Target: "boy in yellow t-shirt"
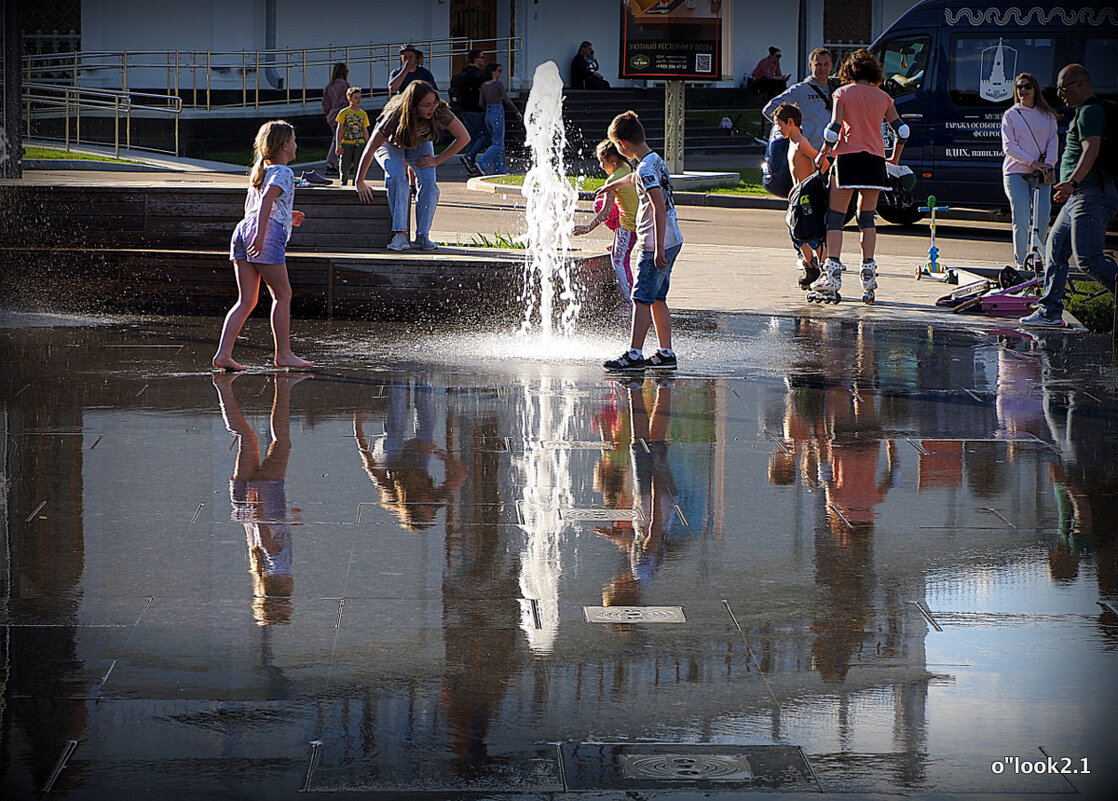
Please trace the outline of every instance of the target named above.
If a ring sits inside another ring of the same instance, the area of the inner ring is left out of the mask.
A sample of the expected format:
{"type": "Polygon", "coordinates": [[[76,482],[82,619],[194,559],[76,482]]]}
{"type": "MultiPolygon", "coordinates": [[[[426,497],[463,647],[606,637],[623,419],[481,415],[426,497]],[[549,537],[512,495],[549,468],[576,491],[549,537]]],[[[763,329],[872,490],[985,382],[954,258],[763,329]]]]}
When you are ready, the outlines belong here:
{"type": "Polygon", "coordinates": [[[362,96],[360,87],[350,87],[346,94],[349,104],[336,115],[336,124],[335,152],[341,159],[339,168],[341,185],[345,185],[348,179],[355,179],[359,162],[369,135],[369,117],[360,107],[362,96]]]}
{"type": "MultiPolygon", "coordinates": [[[[633,282],[631,266],[631,256],[636,240],[636,217],[639,204],[639,198],[635,187],[629,185],[608,193],[594,203],[597,215],[588,224],[576,226],[573,230],[573,235],[583,235],[591,231],[603,222],[614,231],[614,240],[611,250],[611,259],[622,294],[630,307],[633,282]]],[[[595,151],[601,167],[612,180],[622,178],[632,172],[631,166],[610,140],[606,139],[598,144],[595,151]]]]}

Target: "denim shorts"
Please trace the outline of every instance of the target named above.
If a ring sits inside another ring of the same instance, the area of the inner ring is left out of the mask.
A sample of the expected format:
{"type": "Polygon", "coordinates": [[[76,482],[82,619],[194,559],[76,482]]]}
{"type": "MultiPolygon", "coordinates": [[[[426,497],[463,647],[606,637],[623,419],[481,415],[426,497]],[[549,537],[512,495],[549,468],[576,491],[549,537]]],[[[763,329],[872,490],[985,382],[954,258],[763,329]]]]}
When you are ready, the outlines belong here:
{"type": "Polygon", "coordinates": [[[632,295],[632,300],[650,305],[656,301],[665,301],[668,293],[672,268],[682,246],[682,243],[666,249],[666,256],[667,266],[662,270],[655,265],[655,251],[641,251],[638,266],[637,276],[632,295]]]}
{"type": "Polygon", "coordinates": [[[790,227],[789,229],[789,233],[792,244],[795,251],[799,252],[802,245],[806,244],[809,247],[814,250],[819,250],[824,243],[824,240],[820,239],[803,242],[799,241],[794,235],[790,227]]]}
{"type": "Polygon", "coordinates": [[[284,264],[286,244],[283,227],[273,221],[268,225],[263,246],[260,253],[255,256],[248,256],[247,247],[255,237],[256,231],[255,220],[243,219],[238,224],[233,234],[230,249],[230,260],[270,265],[284,264]]]}

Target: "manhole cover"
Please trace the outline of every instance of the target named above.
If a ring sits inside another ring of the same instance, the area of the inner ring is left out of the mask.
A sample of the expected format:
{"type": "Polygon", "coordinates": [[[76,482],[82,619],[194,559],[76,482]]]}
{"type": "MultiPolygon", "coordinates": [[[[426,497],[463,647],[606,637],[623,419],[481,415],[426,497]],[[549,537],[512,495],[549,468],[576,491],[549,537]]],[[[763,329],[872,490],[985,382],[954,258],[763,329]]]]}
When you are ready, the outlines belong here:
{"type": "Polygon", "coordinates": [[[644,623],[685,623],[686,619],[682,607],[642,607],[620,606],[603,607],[585,606],[584,611],[587,621],[593,623],[623,623],[627,624],[644,623]]]}
{"type": "Polygon", "coordinates": [[[662,754],[621,754],[620,759],[625,777],[631,779],[644,779],[656,781],[750,781],[753,777],[746,757],[741,755],[700,754],[692,755],[666,753],[662,754]]]}

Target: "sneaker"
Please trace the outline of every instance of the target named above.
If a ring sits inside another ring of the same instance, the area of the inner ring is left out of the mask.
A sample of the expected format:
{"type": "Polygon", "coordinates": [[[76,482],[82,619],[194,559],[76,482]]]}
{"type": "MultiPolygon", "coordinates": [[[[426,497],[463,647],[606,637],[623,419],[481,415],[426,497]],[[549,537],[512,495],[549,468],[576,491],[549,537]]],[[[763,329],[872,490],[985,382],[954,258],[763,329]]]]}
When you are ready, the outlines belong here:
{"type": "Polygon", "coordinates": [[[459,158],[469,176],[474,177],[482,175],[482,171],[478,166],[473,158],[468,155],[461,155],[459,158]]]}
{"type": "Polygon", "coordinates": [[[619,371],[642,370],[646,367],[646,360],[641,356],[633,357],[628,350],[616,359],[606,361],[602,366],[609,371],[619,371]]]}
{"type": "Polygon", "coordinates": [[[657,369],[672,370],[677,368],[677,357],[673,354],[667,354],[662,350],[658,350],[652,356],[644,360],[645,366],[651,369],[657,369]]]}
{"type": "Polygon", "coordinates": [[[410,250],[411,246],[408,241],[406,234],[400,233],[396,233],[388,244],[387,249],[395,251],[401,251],[410,250]]]}
{"type": "Polygon", "coordinates": [[[339,168],[336,166],[331,166],[327,165],[324,170],[324,175],[328,177],[339,177],[340,175],[339,168]]]}
{"type": "Polygon", "coordinates": [[[432,241],[426,236],[417,236],[415,240],[411,243],[412,248],[424,251],[433,251],[438,249],[438,245],[432,241]]]}
{"type": "Polygon", "coordinates": [[[1062,318],[1051,318],[1046,315],[1042,309],[1037,308],[1033,313],[1018,320],[1021,325],[1037,327],[1064,327],[1067,325],[1062,318]]]}
{"type": "Polygon", "coordinates": [[[333,185],[331,180],[320,175],[314,170],[308,172],[304,171],[300,177],[306,183],[310,185],[333,185]]]}

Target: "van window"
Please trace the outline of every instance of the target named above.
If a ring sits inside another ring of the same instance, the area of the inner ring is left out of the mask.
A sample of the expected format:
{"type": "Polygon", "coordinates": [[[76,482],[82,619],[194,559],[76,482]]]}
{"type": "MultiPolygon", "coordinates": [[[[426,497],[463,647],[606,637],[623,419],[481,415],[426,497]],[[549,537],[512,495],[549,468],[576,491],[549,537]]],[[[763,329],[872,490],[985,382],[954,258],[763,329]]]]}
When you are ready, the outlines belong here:
{"type": "Polygon", "coordinates": [[[1053,85],[1060,66],[1056,64],[1056,40],[1051,37],[1032,37],[994,36],[986,35],[956,35],[951,42],[951,58],[950,97],[957,106],[984,106],[1012,103],[1014,77],[1023,72],[1033,73],[1043,87],[1053,85]]]}
{"type": "Polygon", "coordinates": [[[909,36],[889,40],[880,47],[877,56],[882,65],[885,77],[882,87],[894,97],[906,95],[917,91],[923,83],[925,75],[925,68],[930,48],[930,36],[909,36]]]}
{"type": "Polygon", "coordinates": [[[1104,39],[1090,38],[1084,40],[1084,51],[1082,63],[1091,75],[1092,81],[1092,87],[1096,93],[1111,97],[1118,95],[1118,39],[1104,39]]]}

